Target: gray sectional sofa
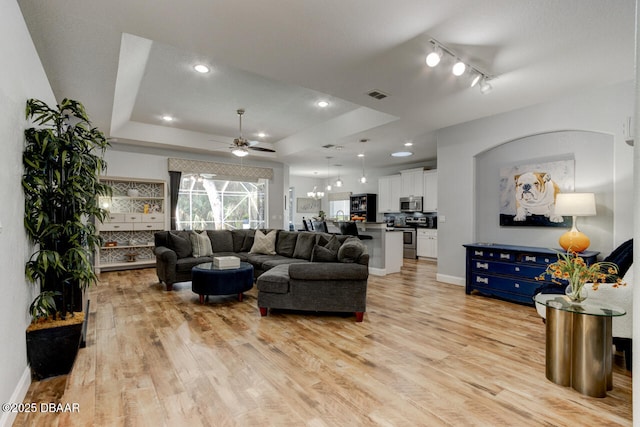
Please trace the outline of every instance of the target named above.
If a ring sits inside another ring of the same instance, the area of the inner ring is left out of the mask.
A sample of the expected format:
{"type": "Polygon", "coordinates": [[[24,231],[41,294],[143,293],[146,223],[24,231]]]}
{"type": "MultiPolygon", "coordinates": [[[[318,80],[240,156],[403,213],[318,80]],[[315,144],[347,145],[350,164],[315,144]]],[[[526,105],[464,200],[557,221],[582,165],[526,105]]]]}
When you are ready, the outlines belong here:
{"type": "MultiPolygon", "coordinates": [[[[275,230],[276,238],[273,253],[253,253],[260,250],[254,246],[255,230],[207,230],[206,234],[210,239],[212,256],[199,256],[192,231],[164,231],[155,233],[156,270],[159,280],[166,285],[167,290],[171,290],[174,283],[191,280],[191,268],[198,264],[211,261],[216,256],[235,256],[253,265],[258,293],[258,305],[263,316],[272,308],[316,311],[351,312],[356,313],[356,320],[361,321],[366,308],[366,294],[369,256],[366,252],[366,248],[358,239],[351,236],[321,233],[275,230]]],[[[259,230],[264,234],[274,230],[259,230]]]]}

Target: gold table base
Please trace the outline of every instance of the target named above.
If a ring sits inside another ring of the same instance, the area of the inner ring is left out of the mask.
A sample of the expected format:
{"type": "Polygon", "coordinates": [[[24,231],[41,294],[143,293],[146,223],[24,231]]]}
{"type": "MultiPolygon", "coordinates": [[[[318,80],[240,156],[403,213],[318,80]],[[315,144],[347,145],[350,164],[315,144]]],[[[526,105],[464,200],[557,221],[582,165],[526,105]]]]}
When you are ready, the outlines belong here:
{"type": "Polygon", "coordinates": [[[612,389],[612,316],[595,316],[561,310],[546,306],[546,377],[554,383],[565,386],[570,386],[580,393],[593,397],[606,397],[606,391],[612,389]]]}

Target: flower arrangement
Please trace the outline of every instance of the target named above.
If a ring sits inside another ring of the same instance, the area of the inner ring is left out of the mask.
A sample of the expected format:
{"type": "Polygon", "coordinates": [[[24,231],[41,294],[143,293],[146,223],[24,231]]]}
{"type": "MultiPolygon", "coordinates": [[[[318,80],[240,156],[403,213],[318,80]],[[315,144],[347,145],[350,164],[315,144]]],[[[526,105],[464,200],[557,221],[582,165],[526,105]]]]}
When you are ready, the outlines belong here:
{"type": "Polygon", "coordinates": [[[546,280],[548,277],[553,283],[560,284],[568,284],[566,291],[567,296],[573,301],[580,302],[586,298],[586,291],[583,287],[588,283],[592,283],[592,290],[597,290],[600,283],[609,282],[614,282],[613,287],[626,286],[622,279],[618,277],[618,267],[615,263],[609,262],[597,262],[590,265],[587,265],[583,258],[573,251],[567,251],[567,253],[558,253],[558,261],[548,265],[544,273],[539,275],[535,280],[546,280]]]}

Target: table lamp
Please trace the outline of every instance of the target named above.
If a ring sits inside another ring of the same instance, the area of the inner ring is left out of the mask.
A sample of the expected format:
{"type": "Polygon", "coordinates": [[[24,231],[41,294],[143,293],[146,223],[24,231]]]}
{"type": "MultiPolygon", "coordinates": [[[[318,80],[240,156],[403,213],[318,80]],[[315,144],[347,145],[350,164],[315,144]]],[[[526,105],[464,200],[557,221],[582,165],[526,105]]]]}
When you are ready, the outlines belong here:
{"type": "Polygon", "coordinates": [[[556,195],[555,204],[555,214],[563,216],[572,216],[572,228],[561,236],[559,240],[560,246],[567,251],[582,252],[588,248],[591,240],[577,228],[577,216],[592,216],[596,215],[596,208],[595,197],[593,193],[560,193],[556,195]]]}

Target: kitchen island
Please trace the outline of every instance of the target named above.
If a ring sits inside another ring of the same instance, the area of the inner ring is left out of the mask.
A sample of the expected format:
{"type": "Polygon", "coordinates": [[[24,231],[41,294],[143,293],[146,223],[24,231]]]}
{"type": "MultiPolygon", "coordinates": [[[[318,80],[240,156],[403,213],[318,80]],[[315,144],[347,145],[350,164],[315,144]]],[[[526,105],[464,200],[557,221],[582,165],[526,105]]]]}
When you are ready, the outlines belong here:
{"type": "MultiPolygon", "coordinates": [[[[387,225],[383,222],[356,222],[359,234],[371,236],[371,239],[365,239],[361,240],[366,246],[370,257],[369,264],[369,273],[373,275],[380,276],[400,272],[403,262],[403,237],[402,230],[387,230],[387,225]]],[[[328,220],[326,220],[329,233],[339,233],[338,223],[328,220]]]]}

